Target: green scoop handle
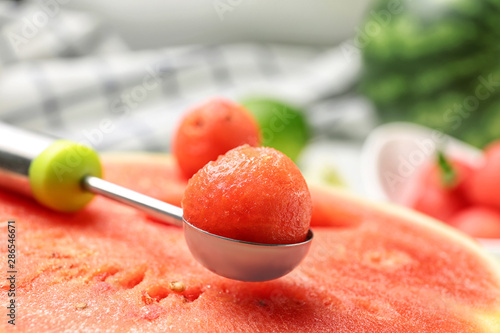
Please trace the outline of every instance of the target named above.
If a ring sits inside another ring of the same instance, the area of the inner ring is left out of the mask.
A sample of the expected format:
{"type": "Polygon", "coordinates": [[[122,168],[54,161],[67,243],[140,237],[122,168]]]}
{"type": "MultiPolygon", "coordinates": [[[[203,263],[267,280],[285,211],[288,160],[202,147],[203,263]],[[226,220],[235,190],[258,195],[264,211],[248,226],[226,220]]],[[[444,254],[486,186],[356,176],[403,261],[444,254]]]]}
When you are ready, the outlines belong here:
{"type": "Polygon", "coordinates": [[[18,187],[26,192],[26,188],[35,199],[45,206],[57,211],[70,212],[80,210],[92,199],[93,194],[83,189],[81,185],[82,179],[86,176],[102,177],[102,169],[100,161],[97,153],[89,147],[65,140],[58,140],[26,131],[4,124],[0,123],[0,168],[2,173],[3,183],[16,180],[17,184],[8,187],[18,187]],[[17,183],[24,180],[30,183],[28,187],[17,183]]]}

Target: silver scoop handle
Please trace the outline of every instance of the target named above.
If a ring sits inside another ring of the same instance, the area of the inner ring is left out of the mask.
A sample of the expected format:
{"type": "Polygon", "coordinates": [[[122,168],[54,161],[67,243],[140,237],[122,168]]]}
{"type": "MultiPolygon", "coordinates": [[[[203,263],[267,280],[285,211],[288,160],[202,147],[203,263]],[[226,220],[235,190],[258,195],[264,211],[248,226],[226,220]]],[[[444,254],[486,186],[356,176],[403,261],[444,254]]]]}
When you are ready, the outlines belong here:
{"type": "MultiPolygon", "coordinates": [[[[29,179],[29,169],[33,160],[52,144],[56,139],[37,134],[2,123],[0,123],[0,186],[30,196],[32,195],[29,179]]],[[[182,209],[164,202],[114,184],[97,177],[87,176],[82,179],[82,187],[86,190],[95,194],[98,194],[133,207],[163,222],[182,227],[182,209]]]]}
{"type": "Polygon", "coordinates": [[[55,139],[20,129],[0,122],[0,186],[29,196],[32,196],[28,175],[29,168],[33,160],[43,151],[53,143],[55,139]]]}
{"type": "Polygon", "coordinates": [[[0,169],[21,175],[28,176],[28,169],[33,159],[54,142],[55,139],[49,138],[45,136],[26,131],[0,122],[0,169]]]}
{"type": "Polygon", "coordinates": [[[109,182],[97,177],[87,176],[82,181],[83,188],[90,192],[109,198],[137,209],[158,220],[181,227],[183,226],[183,212],[181,208],[139,193],[134,191],[109,182]]]}

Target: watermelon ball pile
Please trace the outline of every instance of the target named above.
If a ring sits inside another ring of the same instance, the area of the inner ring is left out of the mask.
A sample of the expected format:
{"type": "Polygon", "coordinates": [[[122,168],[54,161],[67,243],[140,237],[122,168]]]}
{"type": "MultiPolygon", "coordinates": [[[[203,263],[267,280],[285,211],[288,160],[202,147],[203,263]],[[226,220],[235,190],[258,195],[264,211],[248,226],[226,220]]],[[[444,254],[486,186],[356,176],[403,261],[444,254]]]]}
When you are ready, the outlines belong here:
{"type": "Polygon", "coordinates": [[[220,155],[225,153],[231,149],[244,144],[248,144],[252,146],[257,146],[261,143],[259,128],[257,122],[251,114],[241,106],[231,101],[219,98],[214,98],[196,107],[188,112],[182,120],[173,138],[172,149],[178,163],[181,171],[186,178],[189,178],[207,163],[216,159],[220,155]]]}
{"type": "Polygon", "coordinates": [[[500,196],[498,192],[500,188],[500,139],[486,147],[484,151],[484,162],[479,166],[473,166],[456,159],[451,159],[441,156],[438,162],[425,166],[409,190],[404,203],[414,209],[441,220],[453,226],[474,237],[481,238],[500,238],[500,196]]]}
{"type": "Polygon", "coordinates": [[[311,197],[306,183],[299,169],[290,158],[273,148],[244,145],[231,150],[214,161],[208,163],[189,180],[182,202],[184,217],[191,224],[207,232],[228,238],[255,243],[272,244],[291,244],[305,241],[310,225],[312,209],[311,197]]]}

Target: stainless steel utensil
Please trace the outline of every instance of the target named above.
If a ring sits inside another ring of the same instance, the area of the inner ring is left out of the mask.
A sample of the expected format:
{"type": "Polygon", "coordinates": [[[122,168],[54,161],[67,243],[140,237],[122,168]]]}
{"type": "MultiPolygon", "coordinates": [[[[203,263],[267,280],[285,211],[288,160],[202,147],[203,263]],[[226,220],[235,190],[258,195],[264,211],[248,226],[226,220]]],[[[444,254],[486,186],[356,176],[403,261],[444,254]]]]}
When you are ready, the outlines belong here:
{"type": "Polygon", "coordinates": [[[227,238],[212,234],[195,227],[183,219],[182,209],[99,178],[97,154],[89,148],[75,143],[48,138],[0,123],[0,186],[33,196],[42,204],[52,209],[63,211],[77,210],[83,207],[90,199],[89,193],[98,194],[138,209],[160,221],[184,228],[184,235],[188,246],[195,259],[214,273],[232,279],[244,281],[264,281],[278,278],[292,271],[306,257],[314,234],[309,230],[306,241],[300,243],[281,245],[251,243],[227,238]]]}

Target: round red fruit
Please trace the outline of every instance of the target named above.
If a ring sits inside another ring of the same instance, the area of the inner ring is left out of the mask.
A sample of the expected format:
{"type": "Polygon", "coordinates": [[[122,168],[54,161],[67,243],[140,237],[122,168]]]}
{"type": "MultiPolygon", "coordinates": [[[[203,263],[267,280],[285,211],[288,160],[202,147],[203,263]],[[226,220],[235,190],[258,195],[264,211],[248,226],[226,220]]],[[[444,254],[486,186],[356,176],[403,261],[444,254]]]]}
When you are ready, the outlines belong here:
{"type": "Polygon", "coordinates": [[[424,179],[424,183],[429,186],[439,187],[447,190],[455,192],[460,195],[464,195],[470,179],[473,173],[474,167],[463,161],[453,158],[445,157],[446,161],[444,163],[448,166],[444,167],[440,162],[432,164],[427,172],[427,176],[424,179]]]}
{"type": "Polygon", "coordinates": [[[499,193],[500,187],[500,140],[487,147],[485,151],[485,161],[483,165],[476,170],[472,176],[468,185],[468,197],[472,203],[494,207],[500,209],[500,197],[499,193]]]}
{"type": "Polygon", "coordinates": [[[452,192],[442,188],[430,186],[422,186],[415,195],[409,205],[411,207],[416,210],[440,220],[446,222],[448,222],[451,217],[466,206],[466,202],[459,196],[452,192]]]}
{"type": "Polygon", "coordinates": [[[500,212],[494,209],[487,207],[474,206],[461,211],[450,220],[450,224],[473,237],[482,238],[500,238],[500,212]]]}
{"type": "Polygon", "coordinates": [[[423,166],[421,171],[414,181],[404,194],[403,204],[411,207],[421,212],[438,219],[446,222],[459,211],[468,206],[465,193],[469,181],[473,170],[472,166],[459,160],[446,158],[446,161],[435,162],[423,166]]]}
{"type": "Polygon", "coordinates": [[[189,180],[182,202],[185,219],[194,226],[213,234],[248,242],[272,244],[290,244],[305,241],[310,224],[312,207],[310,194],[306,183],[298,167],[284,154],[272,148],[264,147],[252,147],[245,145],[231,150],[213,162],[208,163],[189,180]]]}
{"type": "Polygon", "coordinates": [[[213,99],[190,111],[182,120],[178,129],[174,135],[172,146],[172,150],[185,177],[189,178],[207,163],[214,160],[219,156],[231,149],[244,144],[248,144],[252,146],[258,146],[260,143],[260,137],[258,125],[256,121],[250,113],[241,106],[230,101],[222,99],[213,99]]]}

